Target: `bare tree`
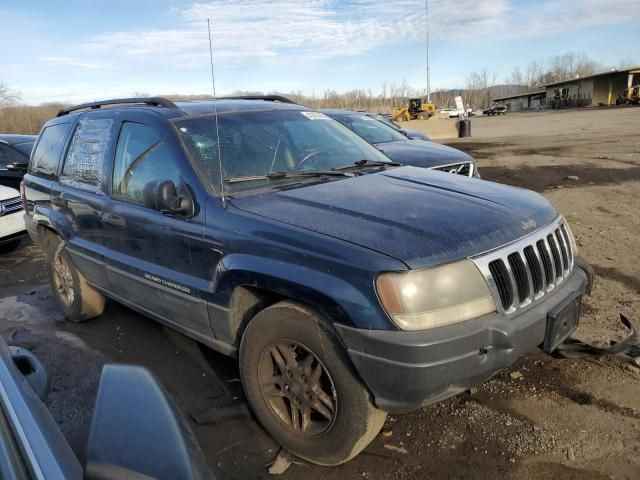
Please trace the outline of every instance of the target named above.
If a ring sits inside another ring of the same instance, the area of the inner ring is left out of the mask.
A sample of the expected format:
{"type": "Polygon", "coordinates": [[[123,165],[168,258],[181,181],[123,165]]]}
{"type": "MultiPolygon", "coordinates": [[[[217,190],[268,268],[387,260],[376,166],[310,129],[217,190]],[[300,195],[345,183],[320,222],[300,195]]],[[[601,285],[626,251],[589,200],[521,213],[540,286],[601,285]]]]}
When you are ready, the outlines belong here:
{"type": "Polygon", "coordinates": [[[9,88],[7,84],[3,82],[0,82],[0,107],[10,106],[11,105],[15,105],[20,99],[20,94],[17,92],[9,88]]]}

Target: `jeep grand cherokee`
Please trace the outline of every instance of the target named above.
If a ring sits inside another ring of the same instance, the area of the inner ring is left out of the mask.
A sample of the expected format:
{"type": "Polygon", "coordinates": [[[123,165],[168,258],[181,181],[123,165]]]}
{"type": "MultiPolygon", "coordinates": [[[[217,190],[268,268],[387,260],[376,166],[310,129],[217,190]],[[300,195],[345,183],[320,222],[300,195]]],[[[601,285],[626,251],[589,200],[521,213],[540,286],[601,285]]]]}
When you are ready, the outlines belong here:
{"type": "Polygon", "coordinates": [[[226,99],[174,103],[162,98],[129,99],[87,104],[61,111],[40,133],[25,180],[28,231],[47,253],[52,287],[65,318],[78,323],[101,314],[108,296],[223,353],[238,358],[247,401],[264,427],[286,449],[317,464],[334,465],[351,459],[375,437],[389,412],[408,412],[476,386],[532,349],[554,350],[577,326],[582,295],[589,289],[589,275],[578,259],[569,226],[545,199],[534,192],[436,171],[393,164],[381,152],[329,117],[274,96],[260,99],[226,99]]]}

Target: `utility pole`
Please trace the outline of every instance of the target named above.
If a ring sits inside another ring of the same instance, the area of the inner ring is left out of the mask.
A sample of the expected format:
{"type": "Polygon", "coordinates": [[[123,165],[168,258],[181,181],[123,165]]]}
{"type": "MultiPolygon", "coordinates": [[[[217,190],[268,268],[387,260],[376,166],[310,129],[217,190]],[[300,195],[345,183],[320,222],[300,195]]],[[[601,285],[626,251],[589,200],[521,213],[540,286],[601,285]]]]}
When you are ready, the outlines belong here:
{"type": "Polygon", "coordinates": [[[431,104],[430,91],[430,46],[430,42],[429,19],[429,1],[425,0],[425,7],[426,29],[426,51],[427,69],[426,67],[427,73],[427,102],[431,104]]]}

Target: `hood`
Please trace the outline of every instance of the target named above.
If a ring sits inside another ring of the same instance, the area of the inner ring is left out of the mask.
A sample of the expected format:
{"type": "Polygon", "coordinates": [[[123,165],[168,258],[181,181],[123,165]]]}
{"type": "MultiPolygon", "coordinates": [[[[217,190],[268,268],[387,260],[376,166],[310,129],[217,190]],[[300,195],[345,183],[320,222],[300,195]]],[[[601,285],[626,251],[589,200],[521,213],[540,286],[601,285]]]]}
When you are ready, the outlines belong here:
{"type": "Polygon", "coordinates": [[[406,165],[424,168],[439,166],[466,161],[474,161],[473,158],[464,152],[447,146],[432,142],[418,139],[390,142],[375,144],[376,147],[391,159],[396,162],[406,165]]]}
{"type": "Polygon", "coordinates": [[[6,186],[0,185],[0,201],[2,201],[18,197],[20,196],[20,194],[18,190],[6,186]]]}
{"type": "Polygon", "coordinates": [[[239,209],[350,242],[388,255],[402,261],[411,268],[420,268],[449,262],[491,250],[529,234],[532,219],[538,228],[548,224],[558,216],[552,206],[542,197],[535,192],[476,179],[413,167],[401,167],[381,172],[288,190],[232,199],[231,203],[239,209]]]}

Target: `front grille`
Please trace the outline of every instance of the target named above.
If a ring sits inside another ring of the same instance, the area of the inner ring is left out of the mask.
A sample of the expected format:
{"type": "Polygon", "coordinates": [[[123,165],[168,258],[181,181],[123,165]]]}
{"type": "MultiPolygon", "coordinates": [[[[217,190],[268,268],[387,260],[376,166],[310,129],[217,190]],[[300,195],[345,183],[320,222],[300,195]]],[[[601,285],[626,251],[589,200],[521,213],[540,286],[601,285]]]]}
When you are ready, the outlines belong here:
{"type": "Polygon", "coordinates": [[[11,199],[0,201],[0,216],[8,214],[22,210],[22,203],[20,197],[16,197],[11,199]]]}
{"type": "Polygon", "coordinates": [[[462,162],[460,163],[452,164],[441,166],[435,167],[432,169],[436,170],[470,177],[474,175],[474,167],[472,162],[462,162]]]}
{"type": "Polygon", "coordinates": [[[561,217],[550,225],[512,244],[474,258],[473,260],[484,275],[491,290],[499,310],[508,313],[512,313],[533,303],[554,289],[570,276],[574,263],[574,253],[571,246],[570,230],[561,217]]]}

